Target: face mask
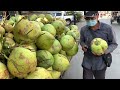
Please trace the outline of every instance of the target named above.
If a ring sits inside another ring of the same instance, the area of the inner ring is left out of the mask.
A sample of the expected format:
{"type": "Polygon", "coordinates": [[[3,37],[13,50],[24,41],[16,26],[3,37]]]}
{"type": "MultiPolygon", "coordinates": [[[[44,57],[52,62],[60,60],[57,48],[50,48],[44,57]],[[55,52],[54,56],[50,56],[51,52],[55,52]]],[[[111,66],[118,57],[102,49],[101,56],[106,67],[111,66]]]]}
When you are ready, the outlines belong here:
{"type": "Polygon", "coordinates": [[[97,20],[89,20],[88,22],[87,20],[87,25],[90,26],[95,26],[97,24],[97,20]]]}

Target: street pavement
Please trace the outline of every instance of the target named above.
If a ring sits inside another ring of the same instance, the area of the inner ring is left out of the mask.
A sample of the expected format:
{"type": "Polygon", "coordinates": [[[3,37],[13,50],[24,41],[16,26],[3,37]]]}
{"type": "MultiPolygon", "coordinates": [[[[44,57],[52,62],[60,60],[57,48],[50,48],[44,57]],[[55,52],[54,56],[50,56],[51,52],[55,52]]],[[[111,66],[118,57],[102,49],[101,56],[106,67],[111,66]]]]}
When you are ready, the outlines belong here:
{"type": "MultiPolygon", "coordinates": [[[[119,47],[120,41],[119,37],[120,35],[120,25],[118,24],[116,23],[118,22],[113,22],[112,26],[111,24],[110,23],[110,19],[104,18],[99,20],[103,22],[104,22],[110,25],[111,25],[116,34],[116,37],[118,45],[117,50],[116,48],[114,52],[112,52],[113,60],[111,66],[112,67],[108,67],[106,73],[106,79],[120,79],[120,45],[119,47]]],[[[81,65],[83,57],[83,50],[82,52],[81,48],[79,44],[79,49],[77,54],[73,57],[70,63],[71,63],[71,66],[69,68],[64,74],[62,78],[63,79],[82,79],[83,70],[81,65]]],[[[85,25],[85,22],[81,22],[77,24],[79,29],[79,31],[81,27],[85,25]]]]}

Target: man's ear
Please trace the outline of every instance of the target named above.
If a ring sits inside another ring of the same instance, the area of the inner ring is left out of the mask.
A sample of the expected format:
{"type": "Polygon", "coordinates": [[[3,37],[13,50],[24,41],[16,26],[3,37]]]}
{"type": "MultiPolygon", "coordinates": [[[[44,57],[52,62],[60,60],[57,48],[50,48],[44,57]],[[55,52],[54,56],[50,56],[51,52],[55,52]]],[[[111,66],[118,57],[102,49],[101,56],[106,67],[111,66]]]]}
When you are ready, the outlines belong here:
{"type": "Polygon", "coordinates": [[[96,16],[97,20],[99,17],[99,12],[96,16]]]}

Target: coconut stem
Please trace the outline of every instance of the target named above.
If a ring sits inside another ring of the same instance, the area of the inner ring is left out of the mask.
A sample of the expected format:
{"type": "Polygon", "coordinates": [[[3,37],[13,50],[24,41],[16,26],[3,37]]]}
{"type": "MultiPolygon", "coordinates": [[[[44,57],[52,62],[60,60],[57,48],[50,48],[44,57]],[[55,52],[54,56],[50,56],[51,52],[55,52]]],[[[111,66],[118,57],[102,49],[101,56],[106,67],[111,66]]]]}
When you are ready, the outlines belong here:
{"type": "Polygon", "coordinates": [[[33,29],[29,31],[25,34],[28,35],[32,30],[33,32],[33,29]]]}
{"type": "Polygon", "coordinates": [[[100,42],[97,40],[95,41],[95,45],[99,45],[100,42]]]}
{"type": "Polygon", "coordinates": [[[9,59],[4,53],[3,55],[8,61],[9,59]]]}
{"type": "Polygon", "coordinates": [[[26,16],[22,17],[14,26],[16,26],[23,18],[24,20],[26,16]]]}

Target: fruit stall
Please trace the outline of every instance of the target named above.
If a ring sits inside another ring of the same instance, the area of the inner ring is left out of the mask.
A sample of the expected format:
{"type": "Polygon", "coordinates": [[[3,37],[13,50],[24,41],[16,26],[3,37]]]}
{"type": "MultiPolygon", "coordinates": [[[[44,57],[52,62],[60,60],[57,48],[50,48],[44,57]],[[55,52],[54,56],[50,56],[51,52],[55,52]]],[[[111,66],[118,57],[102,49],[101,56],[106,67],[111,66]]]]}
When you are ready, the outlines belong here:
{"type": "Polygon", "coordinates": [[[12,79],[16,78],[21,79],[60,79],[61,75],[70,67],[70,61],[73,56],[77,54],[78,50],[78,41],[80,37],[80,34],[76,25],[72,25],[66,26],[66,21],[60,18],[55,18],[50,14],[43,14],[35,15],[37,14],[33,14],[28,16],[24,15],[21,15],[11,16],[9,20],[6,20],[6,18],[2,18],[2,20],[0,23],[0,79],[12,79]]]}

